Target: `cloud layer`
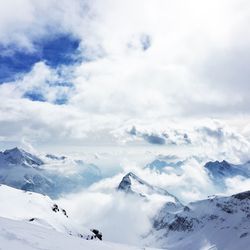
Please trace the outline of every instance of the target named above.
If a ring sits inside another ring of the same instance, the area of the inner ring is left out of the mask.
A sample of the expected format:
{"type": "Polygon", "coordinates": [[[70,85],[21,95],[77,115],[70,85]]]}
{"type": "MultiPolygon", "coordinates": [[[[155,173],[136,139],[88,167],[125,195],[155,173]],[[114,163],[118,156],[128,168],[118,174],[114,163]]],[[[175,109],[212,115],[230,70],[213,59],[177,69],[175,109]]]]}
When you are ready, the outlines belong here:
{"type": "MultiPolygon", "coordinates": [[[[221,119],[230,126],[235,126],[235,119],[239,119],[238,131],[247,130],[245,124],[249,122],[248,73],[249,34],[247,24],[250,18],[249,4],[246,0],[214,1],[155,1],[107,1],[103,2],[98,0],[92,1],[75,0],[70,2],[66,1],[28,1],[11,0],[0,4],[0,43],[4,57],[11,57],[13,61],[17,51],[29,55],[40,55],[42,50],[40,45],[59,37],[65,37],[79,41],[79,45],[73,53],[76,61],[67,65],[62,61],[66,58],[59,55],[60,63],[55,65],[48,64],[49,53],[58,55],[52,51],[43,52],[48,53],[33,64],[29,72],[15,72],[15,81],[3,83],[0,87],[1,117],[1,138],[17,137],[16,126],[22,131],[15,143],[22,140],[36,141],[50,138],[53,133],[53,139],[47,144],[60,143],[60,139],[69,139],[73,144],[75,139],[87,142],[93,140],[93,133],[98,138],[94,141],[112,142],[112,132],[126,124],[136,125],[151,124],[155,121],[174,122],[176,118],[185,128],[187,119],[198,119],[206,117],[221,119]]],[[[141,136],[150,143],[164,144],[166,138],[156,137],[154,133],[150,132],[141,136]]]]}
{"type": "Polygon", "coordinates": [[[146,167],[147,165],[132,160],[122,164],[122,172],[119,173],[95,183],[87,189],[75,194],[71,194],[62,198],[58,201],[68,212],[70,216],[87,227],[93,227],[101,230],[106,240],[121,242],[129,244],[143,244],[142,236],[148,233],[151,227],[151,220],[165,203],[164,199],[151,199],[147,201],[136,195],[126,195],[116,190],[124,175],[131,171],[149,183],[157,187],[161,187],[177,197],[186,206],[189,202],[204,199],[211,195],[230,195],[248,190],[250,186],[249,179],[239,176],[222,179],[220,184],[213,182],[208,173],[204,167],[207,158],[190,156],[186,158],[170,155],[157,155],[156,159],[164,160],[169,163],[181,161],[180,165],[171,166],[171,163],[165,168],[164,172],[159,172],[146,167]]]}

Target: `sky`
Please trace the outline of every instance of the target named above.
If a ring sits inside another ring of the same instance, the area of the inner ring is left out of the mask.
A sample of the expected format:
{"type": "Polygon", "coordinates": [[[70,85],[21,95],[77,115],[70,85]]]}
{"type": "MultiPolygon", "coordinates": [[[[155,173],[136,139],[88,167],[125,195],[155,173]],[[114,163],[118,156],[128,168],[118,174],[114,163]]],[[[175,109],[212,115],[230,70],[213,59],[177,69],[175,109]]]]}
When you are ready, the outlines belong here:
{"type": "Polygon", "coordinates": [[[250,133],[249,118],[249,76],[250,33],[248,27],[250,19],[250,3],[246,0],[188,0],[157,0],[117,1],[83,0],[62,1],[50,0],[10,0],[0,2],[0,143],[2,149],[17,145],[41,148],[45,150],[68,150],[71,146],[145,145],[151,146],[182,145],[208,143],[221,146],[223,142],[231,140],[233,144],[227,143],[222,147],[224,151],[236,144],[237,150],[248,154],[250,133]]]}
{"type": "MultiPolygon", "coordinates": [[[[244,163],[250,160],[250,69],[250,1],[246,0],[95,0],[1,0],[0,5],[0,150],[19,146],[30,152],[63,154],[67,156],[79,152],[84,162],[95,163],[109,178],[95,184],[81,194],[72,194],[60,201],[71,212],[73,217],[92,227],[98,224],[105,231],[107,239],[133,244],[137,242],[139,235],[149,227],[148,217],[156,208],[155,204],[149,204],[142,207],[146,210],[138,216],[139,203],[114,194],[116,187],[127,172],[132,171],[153,185],[164,188],[178,197],[183,203],[205,198],[209,195],[223,192],[215,189],[203,167],[208,160],[226,160],[232,163],[244,163]],[[177,154],[180,159],[185,159],[185,164],[177,171],[159,174],[143,168],[154,159],[174,158],[177,154]],[[113,230],[118,225],[123,225],[122,230],[128,236],[124,239],[113,230]],[[136,226],[131,229],[130,223],[134,222],[136,214],[136,226]]],[[[234,177],[226,180],[224,194],[231,194],[249,189],[249,178],[234,177]]]]}

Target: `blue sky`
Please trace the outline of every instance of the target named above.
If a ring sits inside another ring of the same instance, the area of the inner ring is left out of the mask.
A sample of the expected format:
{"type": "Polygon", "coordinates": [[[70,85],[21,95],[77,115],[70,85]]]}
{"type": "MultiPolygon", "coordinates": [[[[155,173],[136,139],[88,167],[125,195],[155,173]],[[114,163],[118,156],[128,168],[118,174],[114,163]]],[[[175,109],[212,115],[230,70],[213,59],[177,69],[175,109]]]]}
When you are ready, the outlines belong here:
{"type": "MultiPolygon", "coordinates": [[[[22,49],[17,47],[13,45],[4,47],[3,45],[1,46],[0,67],[1,67],[0,74],[0,79],[1,83],[12,82],[22,77],[31,71],[35,64],[39,62],[43,62],[49,67],[56,70],[58,69],[57,73],[60,75],[60,68],[64,66],[72,66],[77,63],[78,63],[80,59],[77,52],[78,48],[79,48],[80,40],[76,38],[69,34],[52,34],[51,37],[46,37],[37,41],[33,41],[34,51],[27,51],[27,49],[22,49]]],[[[47,102],[47,100],[42,91],[37,86],[36,88],[29,90],[23,94],[23,98],[27,98],[33,101],[47,102]]],[[[48,81],[45,83],[52,87],[54,86],[61,87],[59,86],[71,88],[74,86],[62,76],[59,81],[48,81]]],[[[66,93],[55,98],[54,103],[59,105],[67,103],[67,93],[66,93]]]]}
{"type": "Polygon", "coordinates": [[[1,45],[0,65],[1,69],[0,74],[0,80],[2,83],[8,81],[13,81],[19,74],[29,73],[36,62],[43,61],[48,65],[53,68],[58,67],[62,65],[69,65],[77,62],[77,56],[76,52],[79,46],[80,41],[69,34],[57,34],[52,36],[52,38],[44,38],[37,41],[33,41],[35,50],[31,52],[26,49],[21,49],[14,45],[7,46],[1,45]]]}

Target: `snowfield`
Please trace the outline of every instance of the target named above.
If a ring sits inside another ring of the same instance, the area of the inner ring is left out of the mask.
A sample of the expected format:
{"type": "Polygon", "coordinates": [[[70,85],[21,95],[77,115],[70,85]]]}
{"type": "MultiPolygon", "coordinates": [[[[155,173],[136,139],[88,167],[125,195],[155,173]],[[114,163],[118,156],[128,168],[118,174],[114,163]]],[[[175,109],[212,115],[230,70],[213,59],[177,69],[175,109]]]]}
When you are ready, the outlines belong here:
{"type": "Polygon", "coordinates": [[[141,249],[149,250],[153,248],[142,248],[129,246],[102,241],[96,240],[87,240],[65,234],[59,233],[57,231],[31,224],[27,222],[21,221],[17,221],[4,218],[0,218],[0,249],[3,250],[143,250],[141,249]]]}
{"type": "Polygon", "coordinates": [[[29,224],[33,224],[41,226],[48,229],[53,229],[60,232],[83,237],[85,238],[92,234],[90,230],[78,225],[67,216],[67,211],[60,207],[52,200],[47,196],[41,194],[20,190],[4,185],[0,185],[0,199],[1,203],[0,208],[0,216],[3,217],[15,220],[19,220],[29,222],[29,224]]]}
{"type": "Polygon", "coordinates": [[[85,239],[94,234],[90,230],[78,225],[75,221],[73,221],[68,217],[67,212],[47,196],[36,193],[20,190],[4,185],[0,185],[0,199],[1,203],[0,208],[0,250],[28,250],[32,249],[55,250],[79,249],[94,250],[136,250],[141,248],[128,246],[97,240],[87,240],[85,239]]]}

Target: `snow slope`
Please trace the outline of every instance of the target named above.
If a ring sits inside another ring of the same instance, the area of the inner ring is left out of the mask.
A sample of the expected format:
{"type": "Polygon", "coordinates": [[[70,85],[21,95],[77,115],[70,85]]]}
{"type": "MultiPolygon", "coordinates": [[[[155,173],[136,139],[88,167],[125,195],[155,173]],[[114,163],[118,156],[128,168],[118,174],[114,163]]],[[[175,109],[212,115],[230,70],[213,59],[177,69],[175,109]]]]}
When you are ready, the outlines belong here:
{"type": "MultiPolygon", "coordinates": [[[[54,250],[58,249],[59,250],[140,250],[143,248],[129,246],[111,243],[112,242],[98,241],[90,241],[86,240],[76,237],[60,233],[53,230],[42,227],[35,225],[22,221],[17,221],[4,218],[0,218],[0,249],[3,250],[54,250]]],[[[144,248],[143,249],[148,250],[151,248],[144,248]]]]}
{"type": "Polygon", "coordinates": [[[46,228],[53,229],[57,231],[69,234],[85,237],[85,239],[89,235],[93,235],[89,230],[78,225],[68,217],[67,212],[63,209],[59,207],[56,203],[47,196],[42,195],[37,193],[22,191],[5,185],[0,185],[0,216],[11,219],[29,222],[29,224],[34,224],[39,225],[46,228]]]}
{"type": "Polygon", "coordinates": [[[148,234],[147,239],[148,243],[168,249],[180,250],[189,249],[196,250],[201,249],[236,250],[240,249],[245,250],[249,249],[250,243],[250,191],[248,191],[228,197],[214,197],[204,200],[191,203],[179,211],[174,211],[172,212],[163,208],[153,221],[153,230],[148,234]]]}

